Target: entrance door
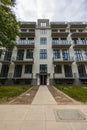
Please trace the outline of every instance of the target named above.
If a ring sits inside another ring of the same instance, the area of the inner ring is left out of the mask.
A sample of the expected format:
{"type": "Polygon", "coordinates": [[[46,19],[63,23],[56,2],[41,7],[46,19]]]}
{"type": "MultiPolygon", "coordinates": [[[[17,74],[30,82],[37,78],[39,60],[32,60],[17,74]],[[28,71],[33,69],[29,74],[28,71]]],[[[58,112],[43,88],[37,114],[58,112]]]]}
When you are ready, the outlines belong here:
{"type": "Polygon", "coordinates": [[[46,85],[47,81],[47,75],[40,75],[40,85],[46,85]]]}

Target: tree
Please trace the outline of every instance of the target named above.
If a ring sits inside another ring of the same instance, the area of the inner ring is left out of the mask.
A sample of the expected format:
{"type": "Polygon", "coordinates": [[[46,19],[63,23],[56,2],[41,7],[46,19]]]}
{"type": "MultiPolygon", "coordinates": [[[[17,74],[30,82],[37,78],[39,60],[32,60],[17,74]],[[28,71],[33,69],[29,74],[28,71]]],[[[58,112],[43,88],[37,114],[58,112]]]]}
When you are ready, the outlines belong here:
{"type": "MultiPolygon", "coordinates": [[[[1,0],[0,5],[0,47],[4,47],[8,49],[8,48],[12,49],[16,44],[16,37],[19,33],[19,22],[17,22],[15,14],[13,13],[11,8],[15,5],[15,0],[1,0]]],[[[2,53],[2,49],[0,52],[1,53],[2,53]]]]}

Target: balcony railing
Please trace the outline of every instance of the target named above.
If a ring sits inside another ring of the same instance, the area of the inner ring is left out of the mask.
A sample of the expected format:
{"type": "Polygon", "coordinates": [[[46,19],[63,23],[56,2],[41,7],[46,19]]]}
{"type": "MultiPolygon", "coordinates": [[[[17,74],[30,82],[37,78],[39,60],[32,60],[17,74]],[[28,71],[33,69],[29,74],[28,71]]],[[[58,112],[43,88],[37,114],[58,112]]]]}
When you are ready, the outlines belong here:
{"type": "Polygon", "coordinates": [[[17,43],[17,47],[20,48],[29,48],[27,47],[31,48],[34,48],[35,44],[35,41],[33,40],[29,41],[31,40],[19,40],[17,43]]]}
{"type": "Polygon", "coordinates": [[[74,47],[75,48],[83,48],[87,47],[87,40],[76,40],[78,41],[73,41],[74,47]]]}
{"type": "Polygon", "coordinates": [[[69,48],[71,46],[71,42],[66,40],[56,40],[58,41],[54,40],[52,42],[52,48],[56,48],[55,47],[59,48],[63,47],[64,48],[69,48]]]}
{"type": "Polygon", "coordinates": [[[77,63],[87,63],[87,56],[83,56],[85,57],[82,56],[80,57],[76,57],[75,59],[77,63]]]}
{"type": "Polygon", "coordinates": [[[23,59],[23,57],[19,57],[19,58],[12,57],[12,61],[15,63],[21,63],[19,64],[29,63],[33,64],[34,62],[34,58],[32,57],[33,58],[23,59]]]}
{"type": "Polygon", "coordinates": [[[63,57],[59,59],[60,58],[54,58],[53,56],[53,63],[73,63],[74,61],[74,57],[66,56],[67,57],[63,57]]]}
{"type": "Polygon", "coordinates": [[[21,45],[26,44],[33,45],[34,44],[34,40],[18,40],[20,41],[16,44],[23,44],[21,45]]]}

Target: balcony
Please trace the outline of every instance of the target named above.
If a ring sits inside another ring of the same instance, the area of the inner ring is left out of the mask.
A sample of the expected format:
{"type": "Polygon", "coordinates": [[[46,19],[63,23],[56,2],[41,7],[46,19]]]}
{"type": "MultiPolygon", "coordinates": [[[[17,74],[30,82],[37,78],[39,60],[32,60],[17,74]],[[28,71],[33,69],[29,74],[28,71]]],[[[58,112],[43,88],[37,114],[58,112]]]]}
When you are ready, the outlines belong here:
{"type": "Polygon", "coordinates": [[[76,63],[79,64],[87,64],[87,57],[82,57],[84,56],[80,57],[76,57],[76,63]]]}
{"type": "Polygon", "coordinates": [[[78,40],[75,42],[73,41],[74,46],[72,47],[75,49],[86,49],[87,47],[87,40],[78,40]]]}
{"type": "Polygon", "coordinates": [[[20,33],[20,37],[35,37],[35,29],[30,29],[32,30],[25,29],[23,32],[21,28],[20,33]]]}
{"type": "Polygon", "coordinates": [[[23,28],[35,28],[36,26],[36,22],[21,22],[21,23],[20,27],[23,28]]]}
{"type": "Polygon", "coordinates": [[[53,41],[52,44],[52,48],[56,49],[57,48],[61,49],[62,48],[67,49],[68,48],[69,49],[71,45],[72,44],[68,41],[67,40],[63,41],[61,40],[57,40],[59,41],[53,41]]]}
{"type": "Polygon", "coordinates": [[[76,29],[80,29],[78,28],[82,29],[86,28],[87,24],[87,22],[82,23],[84,22],[70,22],[70,28],[73,29],[73,28],[76,29]]]}
{"type": "Polygon", "coordinates": [[[7,57],[9,58],[0,58],[0,62],[4,64],[10,64],[11,62],[11,58],[7,57]]]}
{"type": "Polygon", "coordinates": [[[86,38],[87,36],[87,32],[85,31],[83,32],[73,32],[71,35],[72,38],[80,37],[83,38],[81,37],[86,38]]]}
{"type": "Polygon", "coordinates": [[[66,24],[68,23],[62,22],[51,22],[51,28],[67,28],[68,25],[66,24]]]}
{"type": "Polygon", "coordinates": [[[12,57],[12,62],[14,62],[16,64],[33,64],[34,62],[34,58],[27,59],[23,59],[23,57],[21,58],[22,57],[18,58],[12,57]]]}
{"type": "Polygon", "coordinates": [[[18,47],[16,48],[25,48],[26,49],[27,48],[31,48],[32,50],[35,46],[34,40],[30,41],[31,40],[19,40],[19,41],[16,46],[18,47]]]}
{"type": "Polygon", "coordinates": [[[58,64],[60,63],[61,64],[72,64],[74,62],[74,58],[69,56],[68,57],[58,58],[53,58],[53,63],[55,64],[59,63],[58,64]]]}
{"type": "Polygon", "coordinates": [[[54,37],[64,37],[64,38],[68,36],[69,32],[66,31],[64,32],[52,31],[51,36],[54,37]]]}

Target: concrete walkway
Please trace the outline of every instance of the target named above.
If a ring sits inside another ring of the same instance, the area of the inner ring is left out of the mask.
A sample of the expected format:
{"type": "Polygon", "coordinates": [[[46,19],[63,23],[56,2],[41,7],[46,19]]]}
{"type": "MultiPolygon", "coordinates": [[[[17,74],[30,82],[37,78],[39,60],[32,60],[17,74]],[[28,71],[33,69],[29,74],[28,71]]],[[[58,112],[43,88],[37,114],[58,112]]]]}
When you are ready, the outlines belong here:
{"type": "Polygon", "coordinates": [[[57,105],[56,101],[55,100],[49,91],[47,87],[43,85],[42,87],[41,85],[32,103],[34,106],[34,104],[41,105],[57,105]]]}
{"type": "Polygon", "coordinates": [[[57,105],[55,101],[49,91],[46,86],[40,86],[40,88],[37,93],[35,99],[34,99],[32,104],[30,105],[0,105],[0,130],[87,130],[87,105],[57,105]],[[66,112],[70,111],[69,112],[69,113],[66,112]],[[81,114],[81,115],[79,114],[80,112],[81,114]]]}

